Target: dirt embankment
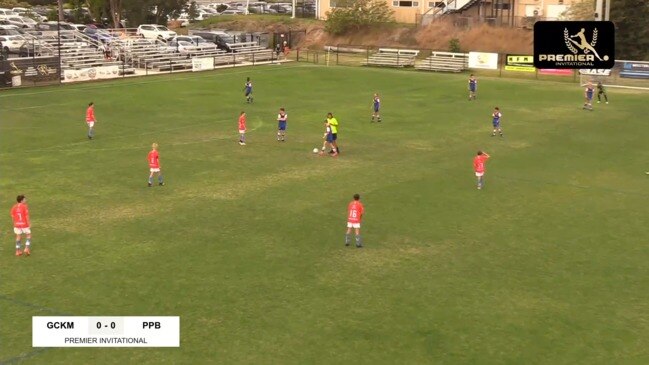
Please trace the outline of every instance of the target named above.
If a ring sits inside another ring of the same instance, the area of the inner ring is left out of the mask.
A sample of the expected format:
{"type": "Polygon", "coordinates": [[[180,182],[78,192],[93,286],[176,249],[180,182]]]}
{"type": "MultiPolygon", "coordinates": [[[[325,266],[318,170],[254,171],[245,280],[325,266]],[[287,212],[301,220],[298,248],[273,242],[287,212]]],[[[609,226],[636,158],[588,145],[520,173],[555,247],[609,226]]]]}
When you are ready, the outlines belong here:
{"type": "Polygon", "coordinates": [[[321,48],[326,45],[350,45],[403,47],[444,51],[449,50],[449,42],[453,39],[458,39],[462,51],[486,51],[490,52],[531,54],[533,47],[532,33],[530,30],[482,25],[469,28],[457,27],[450,21],[438,21],[423,27],[416,28],[412,26],[400,25],[392,25],[363,30],[341,36],[332,36],[324,31],[324,23],[311,20],[306,20],[295,19],[282,23],[265,20],[255,21],[253,17],[249,17],[244,20],[236,20],[220,23],[211,27],[251,32],[258,31],[274,33],[302,30],[306,30],[306,36],[296,37],[300,44],[294,45],[303,48],[321,48]]]}

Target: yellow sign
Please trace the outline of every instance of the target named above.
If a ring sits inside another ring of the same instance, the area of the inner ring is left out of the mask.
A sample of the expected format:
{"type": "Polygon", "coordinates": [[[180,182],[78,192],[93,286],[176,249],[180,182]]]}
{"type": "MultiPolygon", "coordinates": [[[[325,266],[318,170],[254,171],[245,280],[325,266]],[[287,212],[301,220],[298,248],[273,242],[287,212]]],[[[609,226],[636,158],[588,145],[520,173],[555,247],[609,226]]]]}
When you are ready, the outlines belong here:
{"type": "Polygon", "coordinates": [[[537,72],[533,65],[534,61],[534,57],[531,55],[507,55],[506,61],[505,70],[511,71],[528,72],[537,72]]]}

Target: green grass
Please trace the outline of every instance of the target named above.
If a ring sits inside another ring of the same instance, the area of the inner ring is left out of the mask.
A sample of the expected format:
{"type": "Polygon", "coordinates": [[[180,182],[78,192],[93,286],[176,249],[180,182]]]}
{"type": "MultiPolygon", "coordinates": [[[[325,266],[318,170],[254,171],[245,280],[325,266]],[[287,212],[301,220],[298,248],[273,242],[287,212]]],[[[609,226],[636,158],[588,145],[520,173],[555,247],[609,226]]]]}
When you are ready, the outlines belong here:
{"type": "Polygon", "coordinates": [[[0,256],[0,360],[38,364],[233,364],[373,364],[380,363],[439,364],[496,363],[519,364],[645,364],[649,362],[649,289],[648,161],[647,94],[609,89],[610,105],[597,105],[594,112],[581,111],[582,90],[567,83],[481,78],[478,101],[466,101],[466,76],[296,64],[0,92],[0,194],[4,213],[0,256]],[[181,317],[181,347],[169,349],[35,349],[31,347],[31,315],[177,315],[181,317]],[[19,192],[28,195],[34,236],[32,257],[14,258],[8,210],[19,192]],[[363,227],[365,249],[343,247],[346,205],[358,191],[367,209],[363,227]],[[322,119],[331,110],[340,120],[340,158],[317,157],[310,151],[321,143],[322,119]],[[152,142],[158,142],[167,186],[146,188],[146,155],[152,142]],[[471,160],[479,148],[491,153],[484,190],[476,191],[471,160]],[[96,101],[97,139],[85,140],[84,110],[88,101],[96,101]],[[276,113],[284,105],[289,115],[288,142],[275,142],[276,113]],[[248,147],[237,146],[236,119],[241,109],[248,111],[248,147]],[[502,107],[505,138],[491,137],[490,113],[495,105],[502,107]],[[384,123],[369,124],[372,93],[382,94],[384,123]],[[255,82],[255,104],[246,105],[241,91],[247,75],[255,82]]]}

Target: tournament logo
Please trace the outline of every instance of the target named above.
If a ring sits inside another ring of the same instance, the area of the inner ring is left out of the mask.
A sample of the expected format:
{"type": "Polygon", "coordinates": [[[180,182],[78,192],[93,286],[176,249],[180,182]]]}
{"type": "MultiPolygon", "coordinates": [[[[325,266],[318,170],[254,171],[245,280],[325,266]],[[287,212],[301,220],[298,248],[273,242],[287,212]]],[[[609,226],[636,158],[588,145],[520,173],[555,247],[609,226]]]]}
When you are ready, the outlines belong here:
{"type": "Polygon", "coordinates": [[[534,64],[537,68],[572,69],[606,69],[614,67],[614,26],[612,22],[596,21],[541,21],[534,24],[534,64]]]}

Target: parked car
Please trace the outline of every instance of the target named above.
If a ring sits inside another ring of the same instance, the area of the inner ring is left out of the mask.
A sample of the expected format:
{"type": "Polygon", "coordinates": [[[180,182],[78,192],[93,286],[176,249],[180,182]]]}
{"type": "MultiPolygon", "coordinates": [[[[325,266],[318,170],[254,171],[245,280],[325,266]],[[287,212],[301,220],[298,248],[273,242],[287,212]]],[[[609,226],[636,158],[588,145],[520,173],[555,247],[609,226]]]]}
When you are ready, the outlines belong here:
{"type": "Polygon", "coordinates": [[[60,32],[73,31],[77,29],[70,24],[65,22],[47,21],[49,22],[37,23],[34,30],[41,32],[42,35],[51,36],[56,36],[59,31],[60,26],[60,32]]]}
{"type": "Polygon", "coordinates": [[[82,24],[70,24],[71,26],[77,30],[77,31],[82,32],[87,28],[87,26],[82,24]]]}
{"type": "Polygon", "coordinates": [[[37,22],[43,22],[47,21],[48,18],[39,14],[35,12],[29,10],[25,12],[18,12],[18,15],[24,18],[29,18],[34,20],[37,22]]]}
{"type": "Polygon", "coordinates": [[[194,35],[185,36],[183,35],[179,35],[170,41],[170,44],[176,42],[184,41],[189,42],[195,45],[214,45],[214,43],[212,42],[207,41],[207,40],[200,36],[194,35]]]}
{"type": "Polygon", "coordinates": [[[246,13],[246,11],[237,9],[233,9],[231,8],[222,12],[221,15],[245,15],[246,13]]]}
{"type": "Polygon", "coordinates": [[[170,30],[166,27],[161,25],[153,24],[141,24],[137,29],[137,35],[147,39],[158,39],[167,41],[173,39],[177,35],[176,32],[170,30]]]}
{"type": "Polygon", "coordinates": [[[201,37],[207,41],[215,44],[220,49],[225,50],[229,52],[232,51],[229,45],[235,43],[234,37],[231,35],[224,32],[214,31],[194,31],[192,35],[201,37]]]}
{"type": "Polygon", "coordinates": [[[0,18],[4,18],[18,16],[18,14],[10,9],[4,8],[0,8],[0,18]]]}
{"type": "Polygon", "coordinates": [[[94,40],[100,42],[105,43],[109,43],[118,38],[107,31],[103,29],[100,29],[93,25],[89,25],[84,29],[83,33],[94,40]]]}
{"type": "Polygon", "coordinates": [[[175,19],[172,20],[180,22],[180,26],[182,27],[186,27],[189,26],[190,23],[189,18],[187,14],[181,14],[175,19]]]}
{"type": "Polygon", "coordinates": [[[18,16],[14,16],[16,17],[10,17],[4,18],[8,21],[13,25],[15,25],[21,28],[34,28],[37,23],[37,22],[30,18],[25,18],[18,16]]]}
{"type": "Polygon", "coordinates": [[[2,44],[2,48],[5,53],[19,53],[21,46],[25,43],[25,39],[16,28],[12,25],[2,25],[0,28],[0,41],[2,44]]]}

